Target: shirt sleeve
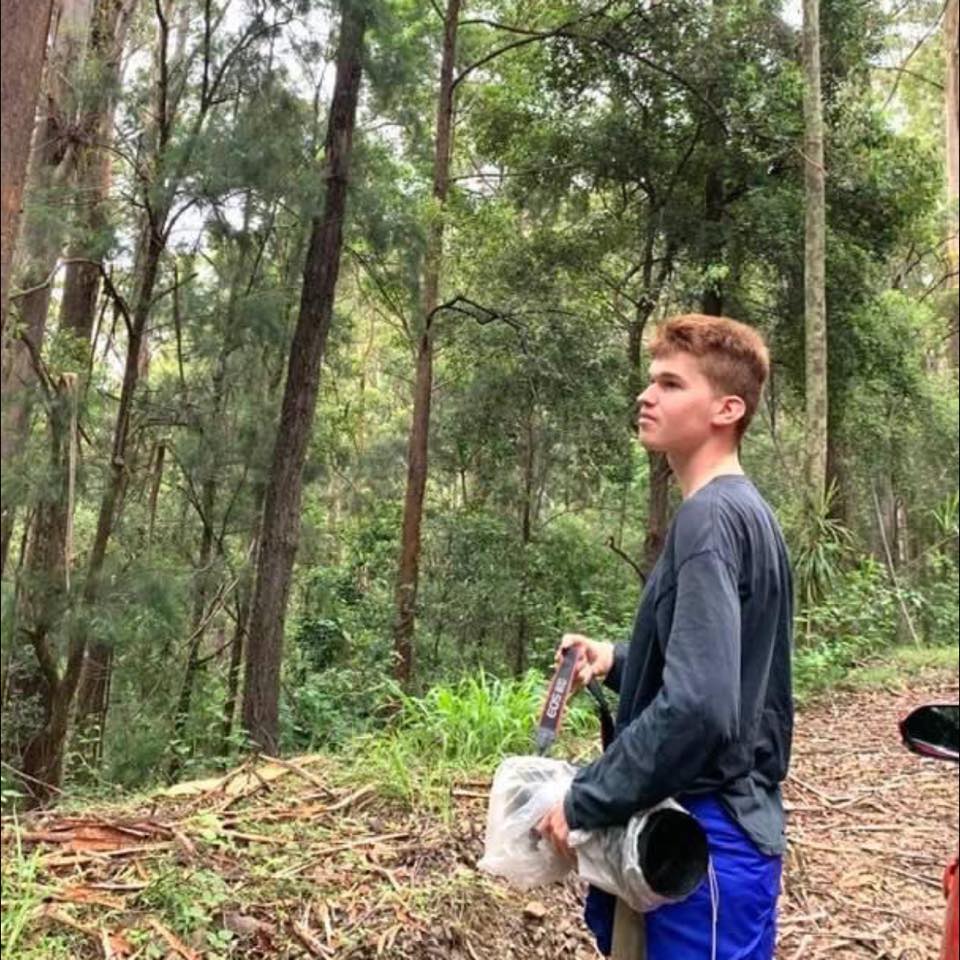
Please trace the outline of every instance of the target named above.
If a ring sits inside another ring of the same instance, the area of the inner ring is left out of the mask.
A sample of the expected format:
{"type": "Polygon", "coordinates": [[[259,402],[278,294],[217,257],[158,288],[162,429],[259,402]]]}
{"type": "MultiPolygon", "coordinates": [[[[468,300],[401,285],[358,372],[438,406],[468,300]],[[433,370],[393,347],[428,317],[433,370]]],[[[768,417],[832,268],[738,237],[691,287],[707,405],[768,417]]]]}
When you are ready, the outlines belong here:
{"type": "Polygon", "coordinates": [[[648,707],[623,730],[599,759],[579,771],[565,799],[565,813],[571,828],[592,829],[625,822],[635,813],[689,789],[720,747],[738,738],[740,686],[740,604],[736,570],[716,551],[711,549],[689,556],[679,568],[673,619],[666,648],[662,687],[648,707]]]}

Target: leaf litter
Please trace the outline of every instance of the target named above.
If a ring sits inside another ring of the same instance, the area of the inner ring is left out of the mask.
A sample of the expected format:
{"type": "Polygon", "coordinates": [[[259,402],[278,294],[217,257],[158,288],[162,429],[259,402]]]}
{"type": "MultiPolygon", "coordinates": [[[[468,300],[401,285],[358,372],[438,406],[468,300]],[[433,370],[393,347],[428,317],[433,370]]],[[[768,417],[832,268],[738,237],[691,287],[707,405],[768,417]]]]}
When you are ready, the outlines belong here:
{"type": "MultiPolygon", "coordinates": [[[[51,930],[71,937],[71,957],[84,958],[341,958],[345,960],[504,960],[526,958],[585,960],[598,956],[580,918],[582,892],[576,880],[525,895],[475,870],[482,851],[487,779],[462,781],[451,790],[452,817],[443,819],[380,797],[374,785],[339,784],[334,758],[315,755],[288,760],[250,759],[225,776],[184,783],[156,794],[138,808],[117,807],[71,816],[46,811],[3,823],[4,872],[8,871],[14,844],[37,858],[35,880],[46,892],[21,937],[21,949],[38,948],[51,930]]],[[[900,744],[895,721],[912,707],[926,701],[957,702],[957,682],[939,677],[912,689],[836,691],[798,713],[792,768],[785,790],[790,846],[785,865],[777,957],[783,960],[848,960],[852,958],[926,960],[936,954],[943,914],[942,870],[958,845],[958,779],[956,767],[911,755],[900,744]]]]}

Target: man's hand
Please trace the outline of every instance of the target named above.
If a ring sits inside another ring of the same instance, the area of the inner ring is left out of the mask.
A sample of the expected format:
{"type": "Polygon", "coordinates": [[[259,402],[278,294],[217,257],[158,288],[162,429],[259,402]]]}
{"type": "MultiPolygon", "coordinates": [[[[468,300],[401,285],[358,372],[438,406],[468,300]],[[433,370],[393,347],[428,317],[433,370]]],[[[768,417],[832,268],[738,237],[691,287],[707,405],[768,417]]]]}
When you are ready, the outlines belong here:
{"type": "Polygon", "coordinates": [[[595,641],[583,635],[568,633],[563,636],[555,655],[555,665],[559,666],[565,652],[570,646],[578,646],[580,654],[573,678],[573,693],[584,687],[594,678],[601,680],[611,671],[614,661],[614,645],[608,642],[595,641]]]}
{"type": "Polygon", "coordinates": [[[551,842],[559,854],[568,859],[574,859],[575,855],[569,844],[569,830],[562,801],[552,807],[536,826],[537,832],[545,839],[551,842]]]}

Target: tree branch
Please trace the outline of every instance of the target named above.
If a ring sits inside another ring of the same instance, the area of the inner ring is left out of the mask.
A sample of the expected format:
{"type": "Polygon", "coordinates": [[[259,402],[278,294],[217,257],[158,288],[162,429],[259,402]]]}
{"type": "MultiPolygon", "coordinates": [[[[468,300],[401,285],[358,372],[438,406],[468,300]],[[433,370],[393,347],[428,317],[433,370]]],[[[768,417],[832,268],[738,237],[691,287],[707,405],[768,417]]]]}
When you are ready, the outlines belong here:
{"type": "Polygon", "coordinates": [[[616,544],[614,537],[610,536],[607,541],[607,547],[630,566],[639,579],[643,586],[646,582],[646,577],[637,562],[620,548],[616,544]]]}
{"type": "Polygon", "coordinates": [[[459,83],[475,70],[510,50],[541,40],[549,39],[561,35],[568,36],[569,28],[603,14],[614,4],[611,0],[597,9],[570,20],[550,30],[542,31],[531,30],[479,19],[468,21],[470,23],[482,23],[502,30],[520,35],[520,39],[507,43],[485,55],[478,60],[464,68],[453,80],[451,89],[455,90],[459,83]]]}

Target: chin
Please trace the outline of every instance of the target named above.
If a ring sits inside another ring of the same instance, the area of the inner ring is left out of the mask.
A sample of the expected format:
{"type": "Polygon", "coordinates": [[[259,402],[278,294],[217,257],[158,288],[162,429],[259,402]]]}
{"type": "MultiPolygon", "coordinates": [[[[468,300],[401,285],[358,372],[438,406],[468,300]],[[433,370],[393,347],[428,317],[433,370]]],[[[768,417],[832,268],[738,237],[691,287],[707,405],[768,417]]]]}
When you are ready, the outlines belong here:
{"type": "Polygon", "coordinates": [[[642,447],[649,452],[654,453],[663,453],[667,452],[664,446],[656,441],[653,437],[649,437],[641,435],[638,439],[642,447]]]}

